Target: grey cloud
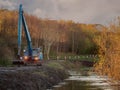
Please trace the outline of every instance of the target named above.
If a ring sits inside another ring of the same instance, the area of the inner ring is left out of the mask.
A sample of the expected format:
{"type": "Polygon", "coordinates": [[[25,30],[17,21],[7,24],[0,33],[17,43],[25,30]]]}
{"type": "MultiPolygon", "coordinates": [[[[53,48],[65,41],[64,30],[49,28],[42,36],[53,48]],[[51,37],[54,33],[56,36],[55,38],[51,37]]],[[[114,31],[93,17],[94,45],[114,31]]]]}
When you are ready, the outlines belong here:
{"type": "Polygon", "coordinates": [[[120,10],[119,6],[120,4],[120,0],[1,0],[0,2],[0,6],[2,6],[2,5],[7,8],[11,8],[10,7],[14,9],[14,8],[18,9],[18,6],[21,2],[23,5],[24,10],[28,12],[29,14],[33,14],[39,17],[46,18],[46,17],[52,19],[59,19],[72,20],[76,22],[83,23],[96,23],[105,24],[112,20],[113,19],[117,16],[120,16],[120,10]],[[8,3],[2,3],[4,2],[10,2],[8,3]],[[10,3],[12,4],[9,4],[10,3]]]}
{"type": "Polygon", "coordinates": [[[0,8],[9,8],[11,10],[15,9],[15,5],[17,4],[8,0],[1,0],[0,3],[0,8]]]}

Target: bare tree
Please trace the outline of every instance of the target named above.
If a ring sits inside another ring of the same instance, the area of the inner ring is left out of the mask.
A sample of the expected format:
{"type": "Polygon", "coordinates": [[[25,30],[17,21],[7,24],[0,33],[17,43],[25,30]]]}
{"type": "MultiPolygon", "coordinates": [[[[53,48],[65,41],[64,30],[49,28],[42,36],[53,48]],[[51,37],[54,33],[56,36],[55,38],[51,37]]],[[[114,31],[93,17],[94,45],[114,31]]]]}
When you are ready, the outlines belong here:
{"type": "Polygon", "coordinates": [[[53,44],[54,43],[58,41],[59,40],[58,37],[59,39],[59,34],[57,30],[57,25],[53,23],[54,24],[50,24],[48,20],[47,21],[45,24],[45,26],[41,31],[41,37],[43,40],[44,50],[44,54],[47,58],[49,61],[49,55],[51,47],[53,44]]]}

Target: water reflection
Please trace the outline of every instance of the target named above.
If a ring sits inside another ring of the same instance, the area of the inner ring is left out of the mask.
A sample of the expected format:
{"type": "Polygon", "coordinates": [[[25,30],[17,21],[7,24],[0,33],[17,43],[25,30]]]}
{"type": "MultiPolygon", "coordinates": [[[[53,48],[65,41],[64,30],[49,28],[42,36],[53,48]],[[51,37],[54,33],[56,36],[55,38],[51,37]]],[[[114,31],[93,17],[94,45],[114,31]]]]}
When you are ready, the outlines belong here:
{"type": "Polygon", "coordinates": [[[79,81],[69,81],[68,84],[64,85],[61,87],[57,87],[52,90],[103,90],[99,88],[94,86],[90,86],[88,82],[82,81],[83,82],[79,81]]]}
{"type": "Polygon", "coordinates": [[[85,75],[80,74],[82,73],[71,72],[70,71],[71,75],[67,80],[66,78],[65,82],[59,84],[53,87],[53,90],[120,90],[120,87],[118,86],[111,86],[108,81],[109,81],[107,77],[104,77],[98,76],[94,74],[87,75],[89,74],[85,75]]]}

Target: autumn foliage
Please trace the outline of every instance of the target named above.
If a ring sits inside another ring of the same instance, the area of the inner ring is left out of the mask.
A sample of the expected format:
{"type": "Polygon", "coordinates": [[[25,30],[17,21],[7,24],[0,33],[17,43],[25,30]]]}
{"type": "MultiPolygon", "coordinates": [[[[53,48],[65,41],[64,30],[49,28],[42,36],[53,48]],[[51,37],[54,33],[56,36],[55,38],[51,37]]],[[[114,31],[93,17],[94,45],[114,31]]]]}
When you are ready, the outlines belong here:
{"type": "Polygon", "coordinates": [[[116,80],[120,80],[120,41],[119,43],[120,39],[120,19],[118,19],[117,22],[118,23],[110,24],[111,25],[107,28],[102,30],[102,31],[95,40],[96,44],[98,45],[99,49],[98,49],[99,51],[98,56],[99,54],[99,59],[100,59],[98,63],[95,64],[95,69],[99,74],[106,75],[116,80]]]}
{"type": "MultiPolygon", "coordinates": [[[[89,25],[85,24],[76,23],[72,21],[58,20],[60,21],[54,20],[44,19],[38,18],[32,15],[28,15],[27,13],[24,13],[29,30],[31,35],[33,47],[42,47],[44,52],[44,56],[48,58],[49,60],[49,55],[53,54],[55,55],[59,55],[59,53],[68,53],[79,54],[96,54],[96,45],[93,40],[94,36],[94,35],[97,31],[96,26],[98,25],[88,24],[89,25]]],[[[18,11],[12,11],[1,9],[0,12],[0,50],[1,50],[0,54],[0,58],[10,58],[8,59],[15,57],[17,53],[17,36],[18,18],[18,11]]],[[[27,45],[25,36],[23,31],[22,34],[22,49],[24,49],[27,45]]]]}
{"type": "MultiPolygon", "coordinates": [[[[58,55],[61,53],[70,53],[79,55],[84,54],[98,54],[99,60],[94,66],[95,67],[95,71],[99,73],[99,74],[106,75],[115,79],[120,80],[120,31],[120,21],[119,17],[116,24],[112,24],[107,28],[101,25],[97,24],[84,24],[76,23],[72,21],[58,20],[60,21],[54,20],[44,19],[38,18],[32,15],[27,15],[29,14],[25,13],[25,16],[32,40],[33,47],[42,47],[43,49],[44,55],[48,60],[50,55],[58,55]]],[[[17,36],[18,18],[18,12],[16,11],[12,11],[1,9],[0,12],[0,61],[2,60],[6,60],[15,58],[17,54],[17,42],[18,34],[17,36]]],[[[23,31],[22,34],[22,49],[24,49],[27,45],[25,36],[23,31]]]]}

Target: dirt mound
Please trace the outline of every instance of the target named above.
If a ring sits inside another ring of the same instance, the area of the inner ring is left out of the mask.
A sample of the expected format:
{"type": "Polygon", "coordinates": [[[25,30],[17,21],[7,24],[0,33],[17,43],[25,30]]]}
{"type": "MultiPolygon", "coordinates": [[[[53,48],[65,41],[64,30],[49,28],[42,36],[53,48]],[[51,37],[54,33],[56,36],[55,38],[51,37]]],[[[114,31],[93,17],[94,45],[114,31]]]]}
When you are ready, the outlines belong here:
{"type": "Polygon", "coordinates": [[[45,90],[60,82],[68,76],[67,72],[64,69],[58,68],[49,67],[48,65],[44,65],[40,67],[36,66],[19,67],[14,67],[4,68],[0,68],[0,90],[45,90]]]}

